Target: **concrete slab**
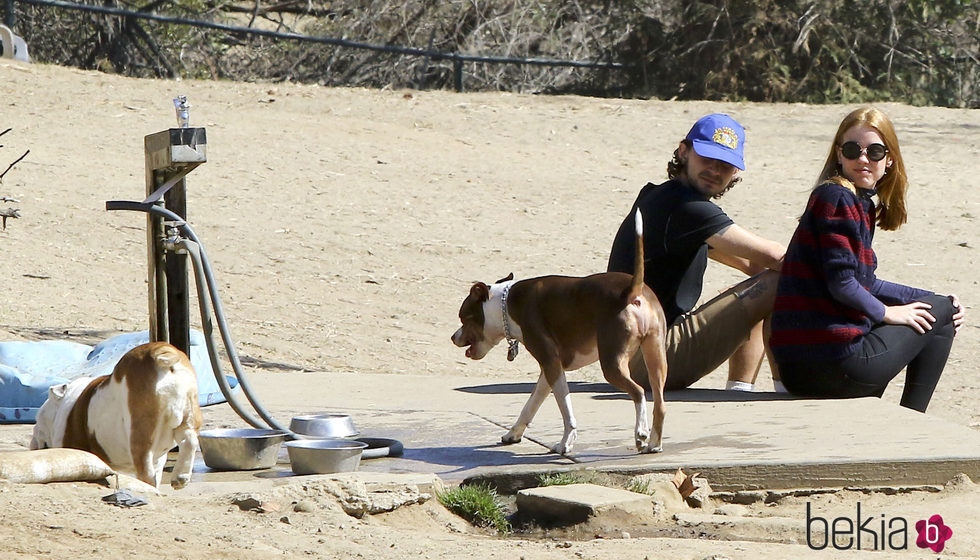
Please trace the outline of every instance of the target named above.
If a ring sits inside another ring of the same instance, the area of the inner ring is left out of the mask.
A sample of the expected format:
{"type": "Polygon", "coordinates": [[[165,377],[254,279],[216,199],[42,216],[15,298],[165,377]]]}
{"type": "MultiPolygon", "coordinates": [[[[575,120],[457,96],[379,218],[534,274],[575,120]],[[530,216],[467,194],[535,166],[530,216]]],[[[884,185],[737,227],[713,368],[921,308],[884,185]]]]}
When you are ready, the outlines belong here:
{"type": "MultiPolygon", "coordinates": [[[[798,400],[770,393],[739,393],[702,389],[669,393],[663,454],[637,455],[632,444],[633,406],[626,396],[604,383],[571,382],[572,402],[580,428],[575,452],[564,458],[547,451],[561,437],[561,421],[556,405],[545,403],[521,444],[499,445],[499,439],[515,419],[534,384],[535,379],[494,379],[392,375],[261,373],[249,377],[259,400],[285,425],[293,415],[336,411],[350,414],[363,436],[396,438],[405,444],[404,457],[363,460],[361,469],[368,472],[434,472],[451,484],[465,480],[491,480],[508,490],[533,487],[541,473],[587,468],[630,474],[673,471],[702,472],[716,490],[941,484],[959,472],[980,478],[980,436],[978,432],[874,398],[849,400],[798,400]],[[308,390],[311,383],[331,387],[330,392],[308,390]]],[[[242,425],[228,406],[206,408],[206,422],[242,425]]]]}
{"type": "Polygon", "coordinates": [[[653,511],[653,501],[651,496],[614,488],[590,484],[569,484],[526,489],[519,491],[516,498],[518,512],[531,518],[573,523],[583,522],[591,517],[613,512],[621,512],[628,515],[651,515],[653,511]]]}
{"type": "MultiPolygon", "coordinates": [[[[628,474],[676,471],[699,472],[719,491],[762,489],[943,484],[959,472],[980,480],[980,432],[877,399],[835,400],[796,400],[765,393],[748,394],[709,390],[692,390],[669,393],[663,454],[637,455],[632,445],[633,403],[604,383],[571,382],[572,402],[580,427],[575,452],[564,458],[547,449],[561,436],[561,419],[552,399],[545,403],[522,443],[502,446],[498,441],[519,413],[535,382],[530,376],[518,379],[334,373],[255,373],[248,377],[256,399],[282,424],[288,425],[293,415],[329,412],[350,414],[363,436],[399,439],[405,446],[404,456],[362,460],[361,471],[372,473],[434,473],[451,485],[467,480],[489,480],[508,493],[535,486],[541,474],[585,468],[628,474]]],[[[292,475],[284,452],[275,470],[231,473],[210,472],[199,460],[193,480],[200,482],[272,481],[292,475]]],[[[227,404],[204,408],[205,428],[247,426],[227,404]]],[[[24,448],[30,439],[31,425],[4,425],[0,427],[0,448],[24,448]]]]}

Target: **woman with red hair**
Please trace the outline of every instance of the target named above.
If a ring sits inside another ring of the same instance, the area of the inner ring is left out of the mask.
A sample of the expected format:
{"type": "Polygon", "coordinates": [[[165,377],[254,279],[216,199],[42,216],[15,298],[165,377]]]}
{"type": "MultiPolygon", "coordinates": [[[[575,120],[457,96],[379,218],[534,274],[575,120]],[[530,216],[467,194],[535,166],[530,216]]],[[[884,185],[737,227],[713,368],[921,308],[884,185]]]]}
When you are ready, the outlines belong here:
{"type": "Polygon", "coordinates": [[[876,277],[877,258],[871,246],[876,227],[894,231],[907,221],[906,196],[908,181],[895,130],[885,114],[874,108],[862,108],[849,113],[839,126],[818,181],[787,250],[779,280],[772,318],[770,345],[783,385],[792,393],[804,396],[840,398],[881,396],[889,382],[907,367],[902,405],[924,413],[947,361],[955,333],[963,326],[964,310],[956,295],[940,296],[929,291],[881,280],[876,277]]]}

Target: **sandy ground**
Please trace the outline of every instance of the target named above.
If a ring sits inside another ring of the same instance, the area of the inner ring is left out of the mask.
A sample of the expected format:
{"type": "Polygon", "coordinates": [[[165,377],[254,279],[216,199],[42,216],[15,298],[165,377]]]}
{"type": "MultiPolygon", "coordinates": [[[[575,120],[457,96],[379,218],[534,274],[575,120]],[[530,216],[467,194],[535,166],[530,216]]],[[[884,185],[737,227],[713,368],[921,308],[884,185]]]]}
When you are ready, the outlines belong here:
{"type": "MultiPolygon", "coordinates": [[[[172,97],[189,96],[192,125],[208,128],[208,162],[188,176],[188,218],[212,258],[234,341],[249,367],[269,371],[299,369],[311,372],[311,402],[316,399],[315,371],[376,373],[491,376],[525,371],[531,381],[537,366],[526,353],[510,364],[499,349],[482,362],[469,362],[450,342],[459,303],[472,281],[551,274],[582,275],[603,270],[613,234],[644,182],[663,180],[669,155],[696,117],[715,111],[731,112],[749,131],[744,181],[720,202],[736,222],[763,236],[787,242],[838,122],[853,107],[619,100],[498,94],[330,89],[315,86],[135,80],[79,70],[0,62],[0,91],[4,100],[0,170],[29,149],[31,154],[2,177],[0,196],[15,197],[22,216],[0,233],[0,339],[61,338],[93,343],[113,334],[147,328],[144,216],[104,210],[106,200],[141,200],[145,195],[142,137],[175,125],[172,97]]],[[[172,558],[462,557],[513,558],[745,558],[833,558],[833,550],[813,551],[774,530],[767,536],[724,541],[681,538],[600,539],[568,543],[511,538],[503,540],[468,532],[451,515],[430,504],[356,521],[325,500],[316,514],[263,515],[239,511],[224,497],[168,497],[147,508],[124,510],[98,503],[106,489],[89,485],[13,486],[0,486],[2,548],[21,558],[103,557],[157,550],[172,558]]],[[[909,224],[897,232],[880,232],[876,242],[882,278],[958,295],[970,311],[980,299],[977,277],[980,205],[972,193],[980,167],[980,111],[883,105],[896,124],[911,179],[909,224]]],[[[972,315],[958,340],[928,414],[980,430],[979,330],[972,315]]],[[[939,494],[867,495],[843,492],[826,499],[849,516],[859,500],[883,515],[975,514],[976,488],[964,483],[939,494]]],[[[739,279],[737,273],[711,266],[705,293],[710,295],[739,279]]],[[[964,557],[976,551],[977,537],[950,542],[944,554],[964,557]]],[[[709,375],[700,386],[722,387],[724,371],[709,375]]],[[[594,365],[573,376],[585,380],[602,379],[594,365]]],[[[900,379],[884,396],[897,401],[900,379]]],[[[772,387],[764,365],[758,386],[772,387]]],[[[780,514],[757,505],[753,515],[780,514]]]]}

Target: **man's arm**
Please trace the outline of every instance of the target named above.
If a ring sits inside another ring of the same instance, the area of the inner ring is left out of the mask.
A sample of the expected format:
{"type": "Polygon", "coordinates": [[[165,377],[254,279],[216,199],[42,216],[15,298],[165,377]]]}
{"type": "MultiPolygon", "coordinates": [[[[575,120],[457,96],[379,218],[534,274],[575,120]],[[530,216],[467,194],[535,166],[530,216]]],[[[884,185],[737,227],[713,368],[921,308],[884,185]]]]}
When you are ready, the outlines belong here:
{"type": "Polygon", "coordinates": [[[752,276],[764,270],[759,267],[754,267],[747,259],[732,256],[726,253],[723,253],[714,249],[709,249],[708,255],[711,259],[743,272],[748,276],[752,276]]]}
{"type": "Polygon", "coordinates": [[[709,255],[713,260],[737,269],[749,275],[754,275],[766,269],[780,270],[786,247],[781,244],[756,235],[735,224],[733,224],[706,239],[710,247],[709,255]]]}

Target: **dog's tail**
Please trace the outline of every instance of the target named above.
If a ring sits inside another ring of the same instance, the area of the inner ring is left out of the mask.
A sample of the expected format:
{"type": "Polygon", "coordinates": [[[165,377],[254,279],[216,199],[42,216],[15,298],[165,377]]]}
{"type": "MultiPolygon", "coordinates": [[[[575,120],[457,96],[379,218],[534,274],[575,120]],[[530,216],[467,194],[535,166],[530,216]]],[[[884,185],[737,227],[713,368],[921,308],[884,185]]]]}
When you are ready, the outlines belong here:
{"type": "Polygon", "coordinates": [[[635,212],[635,229],[636,235],[634,273],[628,299],[628,301],[631,301],[642,293],[645,272],[644,265],[643,221],[639,207],[635,212]]]}

